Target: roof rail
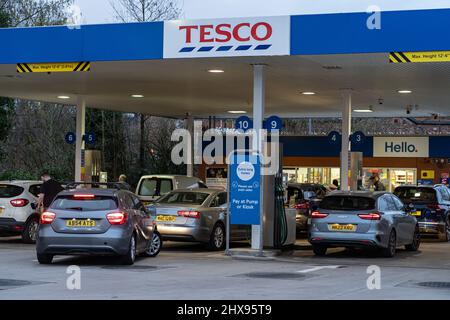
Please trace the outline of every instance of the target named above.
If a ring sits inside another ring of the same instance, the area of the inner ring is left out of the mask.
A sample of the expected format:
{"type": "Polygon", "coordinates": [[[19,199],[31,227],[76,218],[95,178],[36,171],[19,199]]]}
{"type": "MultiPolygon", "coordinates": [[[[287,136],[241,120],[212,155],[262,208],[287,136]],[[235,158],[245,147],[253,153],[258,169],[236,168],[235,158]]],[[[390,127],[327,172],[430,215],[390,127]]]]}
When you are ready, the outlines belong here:
{"type": "Polygon", "coordinates": [[[100,186],[104,186],[109,189],[126,190],[128,190],[125,185],[119,182],[66,182],[65,184],[64,182],[65,188],[66,189],[73,189],[79,186],[91,185],[92,188],[99,188],[100,186]]]}

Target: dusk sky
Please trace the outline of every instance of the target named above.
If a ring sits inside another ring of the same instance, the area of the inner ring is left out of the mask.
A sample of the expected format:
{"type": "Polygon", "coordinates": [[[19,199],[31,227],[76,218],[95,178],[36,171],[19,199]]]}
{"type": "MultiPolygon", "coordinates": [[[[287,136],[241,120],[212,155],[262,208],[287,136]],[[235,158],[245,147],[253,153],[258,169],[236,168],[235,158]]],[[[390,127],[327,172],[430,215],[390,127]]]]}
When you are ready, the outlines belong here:
{"type": "MultiPolygon", "coordinates": [[[[327,13],[335,12],[364,11],[371,5],[377,5],[383,10],[421,9],[432,8],[450,8],[450,0],[375,0],[317,0],[313,1],[309,0],[179,0],[183,10],[181,18],[188,19],[253,16],[286,15],[296,14],[327,13]]],[[[80,7],[83,13],[84,22],[89,24],[115,22],[114,14],[110,2],[116,0],[75,0],[76,5],[80,7]]]]}

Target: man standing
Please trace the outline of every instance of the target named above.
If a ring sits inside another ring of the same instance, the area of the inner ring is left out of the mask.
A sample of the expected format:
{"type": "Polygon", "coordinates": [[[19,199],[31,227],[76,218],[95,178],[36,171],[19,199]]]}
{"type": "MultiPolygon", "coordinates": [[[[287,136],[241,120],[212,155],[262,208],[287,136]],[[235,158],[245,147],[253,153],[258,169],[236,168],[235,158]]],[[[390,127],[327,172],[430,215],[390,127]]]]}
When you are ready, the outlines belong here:
{"type": "Polygon", "coordinates": [[[119,178],[119,183],[123,185],[123,186],[126,190],[131,191],[131,186],[127,183],[126,179],[127,181],[127,176],[125,174],[121,174],[119,178]]]}
{"type": "Polygon", "coordinates": [[[57,181],[53,180],[48,172],[44,172],[41,176],[41,180],[44,182],[41,187],[38,202],[39,208],[41,208],[41,212],[45,211],[50,206],[57,194],[64,190],[63,188],[57,181]]]}

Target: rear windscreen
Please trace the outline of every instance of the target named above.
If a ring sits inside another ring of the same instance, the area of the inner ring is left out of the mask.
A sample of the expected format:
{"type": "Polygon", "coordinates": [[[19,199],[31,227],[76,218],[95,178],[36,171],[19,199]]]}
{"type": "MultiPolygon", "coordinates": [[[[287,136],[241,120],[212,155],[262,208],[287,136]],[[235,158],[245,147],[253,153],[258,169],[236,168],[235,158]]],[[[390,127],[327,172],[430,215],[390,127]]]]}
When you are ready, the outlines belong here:
{"type": "Polygon", "coordinates": [[[333,210],[342,210],[346,211],[355,210],[362,211],[375,209],[375,200],[371,198],[366,197],[346,196],[331,196],[323,199],[318,207],[322,209],[333,210]]]}
{"type": "Polygon", "coordinates": [[[16,197],[22,194],[24,190],[24,188],[18,186],[2,184],[0,186],[0,198],[9,198],[16,197]]]}
{"type": "Polygon", "coordinates": [[[145,178],[147,179],[143,179],[141,183],[138,191],[138,195],[141,196],[159,196],[164,195],[170,192],[173,188],[172,181],[171,179],[159,178],[145,178]]]}
{"type": "Polygon", "coordinates": [[[410,201],[425,202],[435,202],[437,201],[436,192],[434,189],[430,188],[412,187],[407,187],[409,188],[402,187],[404,188],[397,188],[394,192],[394,194],[402,200],[410,201]]]}
{"type": "Polygon", "coordinates": [[[173,204],[199,205],[203,204],[208,197],[210,195],[206,193],[192,192],[175,192],[170,194],[169,194],[157,201],[158,203],[173,204]]]}
{"type": "Polygon", "coordinates": [[[98,196],[92,199],[76,199],[71,196],[58,196],[52,204],[50,208],[58,210],[83,211],[104,211],[113,210],[118,208],[117,200],[114,197],[98,196]]]}

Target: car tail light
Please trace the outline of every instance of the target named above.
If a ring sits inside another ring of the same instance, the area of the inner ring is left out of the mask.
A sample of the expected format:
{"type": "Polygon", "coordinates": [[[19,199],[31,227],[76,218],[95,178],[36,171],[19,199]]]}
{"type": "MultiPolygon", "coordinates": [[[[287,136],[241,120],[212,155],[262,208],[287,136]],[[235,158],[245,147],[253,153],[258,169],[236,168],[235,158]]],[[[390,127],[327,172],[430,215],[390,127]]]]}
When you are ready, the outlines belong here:
{"type": "Polygon", "coordinates": [[[182,217],[198,219],[200,218],[200,212],[196,211],[179,211],[177,212],[178,216],[182,216],[182,217]]]}
{"type": "Polygon", "coordinates": [[[15,200],[11,200],[10,202],[13,207],[24,207],[28,205],[29,204],[29,200],[25,199],[13,199],[15,200]]]}
{"type": "Polygon", "coordinates": [[[319,219],[326,218],[329,214],[318,212],[320,211],[315,211],[311,213],[311,218],[315,219],[319,219]]]}
{"type": "Polygon", "coordinates": [[[56,214],[52,212],[43,212],[40,217],[40,224],[50,224],[55,220],[56,216],[56,214]]]}
{"type": "Polygon", "coordinates": [[[106,215],[107,219],[111,225],[122,225],[126,223],[127,219],[127,214],[123,212],[117,212],[113,213],[110,213],[106,215]]]}
{"type": "Polygon", "coordinates": [[[358,214],[359,217],[364,220],[381,220],[381,214],[379,213],[369,213],[367,214],[358,214]]]}
{"type": "Polygon", "coordinates": [[[95,198],[95,195],[91,194],[75,194],[72,196],[76,199],[91,199],[95,198]]]}
{"type": "Polygon", "coordinates": [[[309,203],[305,202],[306,203],[301,203],[294,205],[294,209],[308,209],[310,208],[309,203]]]}

